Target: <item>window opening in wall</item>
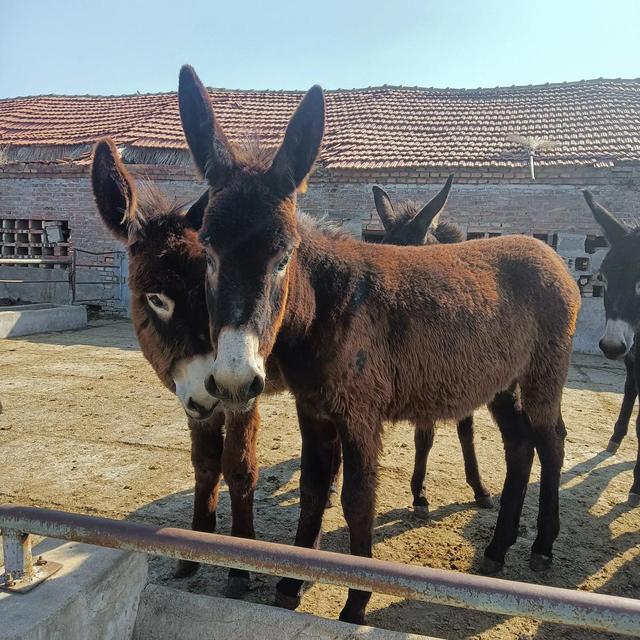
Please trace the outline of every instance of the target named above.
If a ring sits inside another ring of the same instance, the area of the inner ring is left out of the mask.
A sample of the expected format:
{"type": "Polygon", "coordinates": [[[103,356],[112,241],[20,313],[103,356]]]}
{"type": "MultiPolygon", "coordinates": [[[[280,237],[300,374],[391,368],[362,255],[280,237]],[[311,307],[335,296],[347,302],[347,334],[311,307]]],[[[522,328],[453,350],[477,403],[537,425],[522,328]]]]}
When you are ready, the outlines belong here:
{"type": "Polygon", "coordinates": [[[606,240],[603,236],[591,235],[587,235],[585,241],[585,252],[591,254],[595,253],[596,250],[600,248],[607,248],[608,244],[606,240]]]}
{"type": "Polygon", "coordinates": [[[588,271],[590,264],[590,259],[587,257],[575,257],[575,271],[588,271]]]}
{"type": "MultiPolygon", "coordinates": [[[[69,230],[68,221],[58,220],[33,220],[28,218],[14,219],[6,219],[0,218],[0,257],[7,258],[23,259],[64,258],[69,256],[69,230]]],[[[45,268],[67,268],[67,264],[58,262],[54,264],[31,264],[25,263],[25,266],[45,268]]]]}

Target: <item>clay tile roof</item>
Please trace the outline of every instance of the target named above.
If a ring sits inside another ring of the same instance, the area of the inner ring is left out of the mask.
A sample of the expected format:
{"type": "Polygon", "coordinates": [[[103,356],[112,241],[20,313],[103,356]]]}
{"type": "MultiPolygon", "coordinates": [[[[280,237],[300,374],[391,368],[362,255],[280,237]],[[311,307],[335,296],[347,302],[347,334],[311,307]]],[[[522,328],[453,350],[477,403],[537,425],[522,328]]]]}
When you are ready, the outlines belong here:
{"type": "MultiPolygon", "coordinates": [[[[569,83],[473,90],[390,87],[327,91],[327,129],[321,158],[326,167],[336,169],[409,168],[443,166],[516,166],[528,161],[527,140],[545,140],[545,147],[535,152],[537,164],[609,166],[616,163],[640,161],[640,80],[598,80],[569,83]]],[[[150,163],[164,151],[174,153],[173,160],[157,160],[161,162],[186,162],[185,145],[179,121],[176,93],[121,96],[41,96],[0,100],[0,146],[31,151],[31,159],[51,159],[42,149],[65,148],[64,156],[75,148],[82,154],[99,137],[109,135],[125,148],[146,155],[150,163]]],[[[210,95],[221,124],[233,140],[252,133],[269,146],[276,145],[303,92],[292,91],[250,91],[210,89],[210,95]]]]}

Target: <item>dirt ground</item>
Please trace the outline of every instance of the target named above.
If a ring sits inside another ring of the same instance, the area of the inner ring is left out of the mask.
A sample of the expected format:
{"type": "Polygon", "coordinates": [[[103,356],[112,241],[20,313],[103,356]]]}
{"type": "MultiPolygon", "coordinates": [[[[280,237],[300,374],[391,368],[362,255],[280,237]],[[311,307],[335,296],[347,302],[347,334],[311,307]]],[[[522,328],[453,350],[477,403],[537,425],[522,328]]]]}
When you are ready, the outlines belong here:
{"type": "MultiPolygon", "coordinates": [[[[0,397],[4,411],[0,417],[0,502],[20,503],[184,527],[191,523],[192,478],[186,422],[176,399],[162,387],[138,350],[131,327],[126,321],[93,321],[87,330],[0,341],[0,397]]],[[[598,357],[575,355],[566,389],[563,408],[568,434],[561,492],[562,531],[555,547],[555,566],[542,577],[528,570],[529,548],[535,536],[539,469],[536,464],[524,509],[520,538],[507,557],[506,578],[640,598],[640,511],[625,504],[636,453],[636,436],[628,436],[615,456],[603,453],[620,405],[624,374],[621,366],[598,357]]],[[[377,558],[473,573],[495,523],[496,512],[477,509],[465,481],[454,425],[443,424],[439,428],[429,467],[429,496],[433,515],[429,523],[416,519],[409,510],[413,446],[412,428],[402,423],[387,426],[381,466],[374,554],[377,558]]],[[[257,534],[261,539],[292,543],[298,514],[299,438],[293,400],[285,394],[261,401],[263,423],[259,443],[261,472],[256,499],[257,534]]],[[[381,627],[449,638],[604,638],[608,636],[563,627],[374,595],[368,610],[368,623],[381,627]]],[[[477,412],[477,444],[482,472],[493,493],[498,495],[505,475],[501,440],[485,409],[477,412]]],[[[177,581],[171,577],[172,562],[159,558],[151,560],[151,580],[186,590],[220,596],[227,570],[204,566],[194,578],[177,581]]],[[[345,599],[345,589],[317,584],[305,594],[302,610],[335,619],[345,599]]],[[[348,536],[339,506],[326,511],[322,548],[348,552],[348,536]]],[[[247,600],[271,604],[276,578],[255,575],[247,600]]],[[[219,532],[228,534],[230,525],[228,493],[222,489],[219,532]]]]}

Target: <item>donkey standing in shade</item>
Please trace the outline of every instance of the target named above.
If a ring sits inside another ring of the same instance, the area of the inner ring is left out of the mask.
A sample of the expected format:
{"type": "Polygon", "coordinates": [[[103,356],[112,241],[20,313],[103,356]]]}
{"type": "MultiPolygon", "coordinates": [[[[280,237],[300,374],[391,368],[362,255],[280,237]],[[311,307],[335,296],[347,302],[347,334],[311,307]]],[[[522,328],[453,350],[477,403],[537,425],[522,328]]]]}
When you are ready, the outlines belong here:
{"type": "MultiPolygon", "coordinates": [[[[615,452],[626,434],[638,391],[637,383],[640,378],[640,339],[634,339],[640,329],[640,228],[632,228],[623,223],[601,205],[595,202],[591,193],[585,189],[584,196],[597,222],[603,230],[610,247],[601,265],[599,277],[604,286],[604,301],[606,321],[605,333],[599,344],[602,351],[607,358],[614,359],[624,358],[627,374],[621,410],[608,446],[608,451],[615,452]]],[[[638,438],[638,451],[633,484],[630,490],[628,501],[631,506],[640,506],[640,414],[636,421],[636,431],[638,438]]]]}
{"type": "MultiPolygon", "coordinates": [[[[454,175],[451,174],[442,190],[421,208],[415,202],[405,202],[396,211],[387,193],[379,186],[372,187],[376,209],[385,229],[381,244],[391,244],[403,246],[420,246],[441,243],[455,243],[465,241],[463,231],[457,224],[439,220],[440,215],[445,206],[453,180],[454,175]]],[[[411,484],[414,511],[419,517],[428,518],[429,512],[425,481],[427,460],[432,447],[435,433],[435,422],[420,420],[416,423],[414,439],[415,443],[415,461],[411,484]]],[[[474,443],[473,415],[464,418],[457,423],[457,431],[463,454],[466,480],[468,485],[473,489],[476,504],[483,508],[492,508],[493,504],[490,493],[483,483],[480,474],[474,443]]]]}
{"type": "MultiPolygon", "coordinates": [[[[185,65],[180,72],[179,101],[182,124],[196,167],[209,183],[209,199],[200,236],[207,252],[206,292],[215,362],[206,388],[231,411],[255,412],[255,399],[265,388],[265,360],[273,355],[296,401],[302,437],[300,496],[301,511],[295,544],[317,547],[329,487],[336,439],[341,441],[344,468],[341,498],[353,555],[371,556],[378,464],[384,420],[460,419],[488,402],[504,437],[507,471],[495,533],[484,555],[483,570],[496,571],[502,567],[507,550],[515,541],[535,448],[541,463],[538,534],[532,548],[531,567],[541,571],[551,565],[553,544],[559,532],[559,484],[566,432],[561,415],[561,401],[581,294],[558,254],[537,239],[515,236],[455,244],[437,244],[426,248],[368,244],[324,228],[296,211],[296,192],[311,171],[321,145],[324,127],[324,96],[317,85],[306,94],[287,127],[283,143],[271,158],[232,147],[216,120],[208,94],[192,68],[185,65]]],[[[363,624],[370,593],[351,589],[340,619],[363,624]]],[[[303,582],[285,577],[277,586],[277,601],[286,607],[299,605],[303,582]]]]}

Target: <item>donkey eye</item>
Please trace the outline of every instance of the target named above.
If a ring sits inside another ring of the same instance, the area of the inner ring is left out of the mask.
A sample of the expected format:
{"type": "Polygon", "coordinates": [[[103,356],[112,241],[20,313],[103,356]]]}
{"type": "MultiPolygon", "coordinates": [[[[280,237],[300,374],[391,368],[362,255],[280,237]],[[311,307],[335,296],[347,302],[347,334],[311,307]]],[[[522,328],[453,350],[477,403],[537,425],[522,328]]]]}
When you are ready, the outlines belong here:
{"type": "Polygon", "coordinates": [[[147,293],[146,296],[148,302],[153,311],[163,320],[167,320],[172,316],[175,305],[175,302],[167,296],[161,293],[147,293]]]}
{"type": "Polygon", "coordinates": [[[280,261],[277,264],[275,269],[275,273],[278,274],[283,273],[286,268],[290,260],[291,256],[291,254],[286,254],[286,255],[282,257],[280,261]]]}

